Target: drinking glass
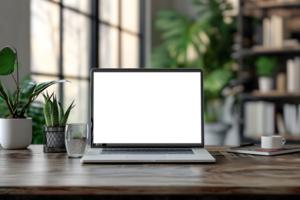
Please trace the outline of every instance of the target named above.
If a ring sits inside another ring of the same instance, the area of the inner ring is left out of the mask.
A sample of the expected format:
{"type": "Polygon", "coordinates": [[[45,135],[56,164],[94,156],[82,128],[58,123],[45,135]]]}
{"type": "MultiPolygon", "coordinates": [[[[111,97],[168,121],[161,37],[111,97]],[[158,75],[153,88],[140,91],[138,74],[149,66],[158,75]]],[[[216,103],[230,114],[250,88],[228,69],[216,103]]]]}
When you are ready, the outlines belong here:
{"type": "Polygon", "coordinates": [[[86,147],[87,135],[88,130],[88,126],[89,125],[81,123],[83,124],[67,124],[65,128],[65,143],[67,152],[69,157],[76,158],[80,158],[84,155],[86,147]]]}

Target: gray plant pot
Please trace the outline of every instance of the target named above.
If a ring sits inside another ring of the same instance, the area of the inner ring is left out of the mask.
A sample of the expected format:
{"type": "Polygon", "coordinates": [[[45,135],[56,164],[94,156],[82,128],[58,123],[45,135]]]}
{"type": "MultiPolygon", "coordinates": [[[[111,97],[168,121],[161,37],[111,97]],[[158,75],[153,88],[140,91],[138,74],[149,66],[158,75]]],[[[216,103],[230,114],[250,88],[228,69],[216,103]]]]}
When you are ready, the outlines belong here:
{"type": "Polygon", "coordinates": [[[43,128],[44,132],[44,152],[47,153],[53,153],[66,152],[65,141],[65,126],[51,127],[45,126],[45,124],[43,128]]]}
{"type": "Polygon", "coordinates": [[[229,128],[232,126],[229,124],[218,122],[214,122],[212,123],[205,123],[204,128],[204,144],[207,145],[223,145],[224,143],[225,137],[229,128]]]}

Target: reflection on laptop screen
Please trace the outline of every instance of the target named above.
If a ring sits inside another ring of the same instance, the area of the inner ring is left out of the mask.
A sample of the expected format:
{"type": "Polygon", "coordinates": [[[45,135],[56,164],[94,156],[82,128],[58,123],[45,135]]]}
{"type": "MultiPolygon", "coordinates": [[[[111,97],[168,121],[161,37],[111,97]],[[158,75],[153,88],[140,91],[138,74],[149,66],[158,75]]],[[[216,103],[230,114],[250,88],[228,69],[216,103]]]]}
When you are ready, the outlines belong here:
{"type": "Polygon", "coordinates": [[[201,77],[200,72],[95,72],[94,77],[94,116],[93,120],[94,132],[93,143],[149,143],[157,144],[162,143],[202,143],[201,138],[201,103],[202,97],[200,83],[201,85],[201,77]]]}

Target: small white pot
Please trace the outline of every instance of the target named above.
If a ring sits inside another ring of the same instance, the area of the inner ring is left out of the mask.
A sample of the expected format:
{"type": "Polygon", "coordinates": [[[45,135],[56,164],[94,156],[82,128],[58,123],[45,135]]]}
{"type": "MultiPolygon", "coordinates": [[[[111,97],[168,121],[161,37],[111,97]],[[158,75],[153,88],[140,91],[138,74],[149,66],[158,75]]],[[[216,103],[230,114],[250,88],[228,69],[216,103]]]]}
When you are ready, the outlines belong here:
{"type": "Polygon", "coordinates": [[[263,77],[259,77],[259,90],[262,92],[267,92],[271,90],[272,90],[273,86],[273,79],[269,77],[267,77],[261,76],[263,77]]]}
{"type": "Polygon", "coordinates": [[[226,137],[227,132],[231,125],[229,124],[224,123],[220,122],[214,122],[208,123],[206,122],[204,126],[204,144],[205,146],[210,145],[224,145],[225,135],[226,137]]]}
{"type": "Polygon", "coordinates": [[[5,149],[22,149],[26,148],[31,144],[32,140],[32,118],[20,119],[6,119],[0,118],[0,142],[1,146],[5,149]]]}

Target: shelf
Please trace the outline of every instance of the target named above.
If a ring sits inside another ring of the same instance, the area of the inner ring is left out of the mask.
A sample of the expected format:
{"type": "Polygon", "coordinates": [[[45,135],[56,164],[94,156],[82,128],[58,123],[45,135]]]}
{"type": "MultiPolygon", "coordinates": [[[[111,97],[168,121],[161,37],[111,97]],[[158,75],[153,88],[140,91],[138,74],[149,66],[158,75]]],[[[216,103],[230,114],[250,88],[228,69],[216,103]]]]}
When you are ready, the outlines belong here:
{"type": "Polygon", "coordinates": [[[292,7],[292,8],[296,7],[300,7],[300,2],[298,1],[283,2],[271,1],[257,1],[256,4],[257,7],[260,8],[268,9],[271,8],[283,8],[292,7]]]}
{"type": "Polygon", "coordinates": [[[275,0],[269,0],[267,1],[260,0],[256,1],[244,1],[244,4],[241,5],[242,15],[248,17],[261,18],[267,15],[269,15],[269,16],[274,14],[279,15],[281,16],[283,13],[283,9],[286,9],[286,12],[288,12],[288,14],[297,15],[298,11],[296,10],[300,8],[300,0],[294,1],[285,1],[279,2],[275,0]]]}
{"type": "Polygon", "coordinates": [[[271,92],[269,93],[263,93],[256,91],[258,92],[248,93],[243,93],[239,94],[239,99],[243,101],[257,101],[261,100],[276,101],[292,101],[299,100],[300,102],[300,92],[299,94],[281,93],[276,93],[276,94],[271,92]]]}
{"type": "Polygon", "coordinates": [[[299,46],[287,47],[281,47],[277,48],[271,47],[258,46],[254,46],[250,49],[242,49],[231,54],[231,56],[233,59],[237,59],[243,57],[254,55],[267,55],[269,54],[274,55],[295,54],[299,54],[300,52],[300,44],[299,46]]]}
{"type": "Polygon", "coordinates": [[[273,97],[271,98],[278,97],[284,97],[288,98],[295,97],[300,98],[300,92],[296,93],[288,93],[283,91],[283,92],[275,90],[274,90],[267,92],[262,92],[258,90],[254,90],[252,93],[254,96],[259,97],[273,97]]]}
{"type": "Polygon", "coordinates": [[[257,45],[252,47],[252,51],[255,53],[285,53],[296,52],[300,52],[300,45],[287,47],[269,47],[259,46],[257,45]]]}
{"type": "MultiPolygon", "coordinates": [[[[300,141],[300,135],[292,135],[288,133],[284,134],[276,134],[274,135],[279,135],[283,137],[283,138],[287,140],[292,141],[297,140],[295,141],[300,141]]],[[[261,136],[254,136],[249,139],[251,139],[259,141],[261,140],[261,136]]]]}

